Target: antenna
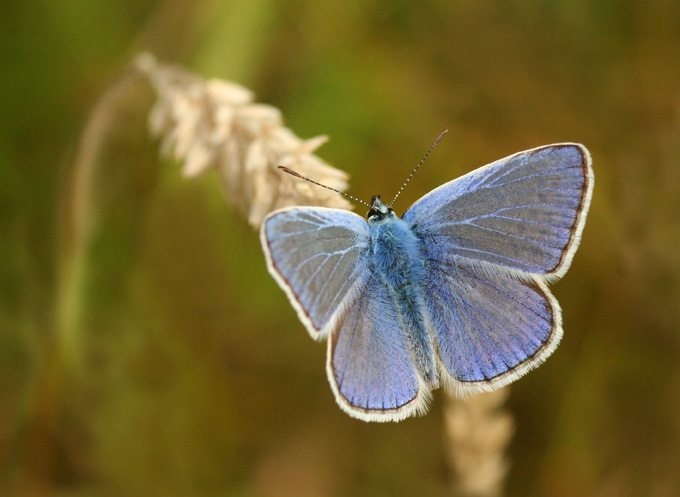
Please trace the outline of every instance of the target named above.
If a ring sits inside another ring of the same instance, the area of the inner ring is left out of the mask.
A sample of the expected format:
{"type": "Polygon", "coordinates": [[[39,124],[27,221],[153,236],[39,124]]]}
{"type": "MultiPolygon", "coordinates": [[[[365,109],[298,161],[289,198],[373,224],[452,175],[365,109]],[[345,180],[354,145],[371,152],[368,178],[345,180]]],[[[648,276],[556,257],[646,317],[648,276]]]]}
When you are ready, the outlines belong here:
{"type": "Polygon", "coordinates": [[[448,132],[448,128],[445,128],[440,134],[434,142],[421,160],[416,166],[410,174],[393,199],[390,203],[388,207],[391,207],[405,187],[406,185],[411,179],[416,172],[425,161],[435,147],[441,140],[446,133],[448,132]]]}
{"type": "Polygon", "coordinates": [[[371,205],[361,200],[346,193],[331,187],[322,184],[303,176],[295,171],[286,167],[282,166],[278,166],[279,169],[291,175],[309,182],[316,185],[330,190],[340,194],[355,201],[365,205],[371,208],[371,205]]]}

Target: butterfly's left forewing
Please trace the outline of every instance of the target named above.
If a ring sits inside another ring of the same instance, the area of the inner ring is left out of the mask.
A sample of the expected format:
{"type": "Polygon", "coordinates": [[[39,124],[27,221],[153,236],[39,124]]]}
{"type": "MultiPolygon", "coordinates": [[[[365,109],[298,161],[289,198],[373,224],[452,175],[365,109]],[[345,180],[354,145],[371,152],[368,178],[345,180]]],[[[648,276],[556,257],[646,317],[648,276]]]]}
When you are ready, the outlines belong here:
{"type": "Polygon", "coordinates": [[[347,306],[356,298],[356,294],[365,284],[367,275],[369,235],[367,222],[356,214],[344,210],[313,207],[294,207],[272,212],[263,222],[261,228],[261,239],[270,272],[288,296],[303,323],[313,338],[321,339],[333,328],[347,306]]]}

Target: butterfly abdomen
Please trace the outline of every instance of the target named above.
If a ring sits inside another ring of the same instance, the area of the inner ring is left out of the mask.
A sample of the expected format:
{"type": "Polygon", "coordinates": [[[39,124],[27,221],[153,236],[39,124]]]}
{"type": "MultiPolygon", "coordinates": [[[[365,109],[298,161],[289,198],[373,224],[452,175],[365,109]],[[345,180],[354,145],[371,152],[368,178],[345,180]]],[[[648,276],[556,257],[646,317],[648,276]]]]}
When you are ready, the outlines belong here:
{"type": "Polygon", "coordinates": [[[385,284],[399,312],[399,318],[404,339],[408,345],[411,356],[425,383],[433,390],[438,384],[433,347],[424,320],[425,303],[422,287],[424,267],[423,263],[424,257],[418,240],[407,224],[395,216],[393,216],[383,222],[371,225],[371,243],[373,270],[385,284]]]}

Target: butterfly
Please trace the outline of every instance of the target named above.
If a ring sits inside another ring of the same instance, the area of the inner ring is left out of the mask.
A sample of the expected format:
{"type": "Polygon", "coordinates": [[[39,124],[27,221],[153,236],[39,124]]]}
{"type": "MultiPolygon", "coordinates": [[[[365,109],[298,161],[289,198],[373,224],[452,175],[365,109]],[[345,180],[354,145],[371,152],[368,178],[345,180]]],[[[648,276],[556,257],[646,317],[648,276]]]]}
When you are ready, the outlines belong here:
{"type": "Polygon", "coordinates": [[[269,272],[283,289],[312,338],[327,341],[327,375],[338,405],[350,415],[365,421],[398,421],[427,411],[432,391],[443,385],[459,396],[494,390],[511,383],[544,362],[556,348],[562,336],[561,308],[546,285],[564,276],[578,247],[591,199],[594,182],[590,154],[582,144],[560,143],[520,152],[490,164],[440,186],[414,203],[400,218],[377,195],[372,198],[366,220],[350,211],[319,207],[289,207],[272,212],[262,222],[260,234],[269,272]]]}

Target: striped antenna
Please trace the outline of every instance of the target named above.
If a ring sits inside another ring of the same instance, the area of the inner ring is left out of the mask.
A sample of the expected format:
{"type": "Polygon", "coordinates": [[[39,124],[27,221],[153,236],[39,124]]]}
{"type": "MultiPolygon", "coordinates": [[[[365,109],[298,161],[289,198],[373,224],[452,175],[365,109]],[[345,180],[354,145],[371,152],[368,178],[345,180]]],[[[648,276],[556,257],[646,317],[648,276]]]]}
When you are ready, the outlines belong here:
{"type": "Polygon", "coordinates": [[[411,179],[416,172],[425,161],[435,147],[440,141],[443,137],[448,131],[447,127],[440,134],[431,146],[427,152],[421,160],[416,166],[410,174],[389,205],[390,208],[404,189],[406,185],[411,179]]]}
{"type": "Polygon", "coordinates": [[[293,170],[283,166],[278,166],[279,169],[291,175],[309,182],[316,185],[330,190],[340,194],[350,199],[365,205],[371,208],[371,205],[361,200],[346,193],[336,189],[317,182],[306,177],[300,174],[293,170]]]}

